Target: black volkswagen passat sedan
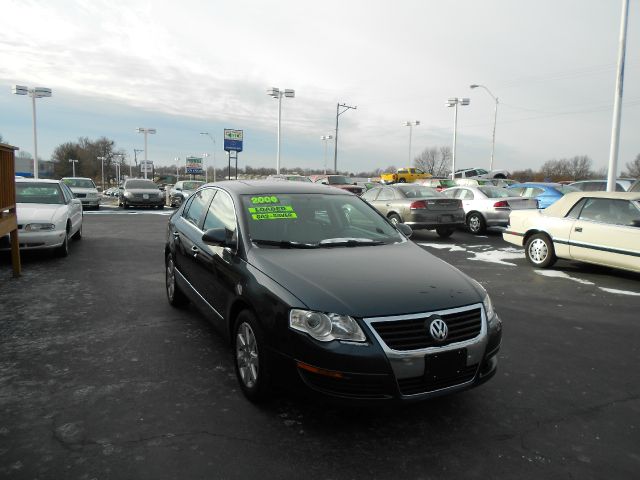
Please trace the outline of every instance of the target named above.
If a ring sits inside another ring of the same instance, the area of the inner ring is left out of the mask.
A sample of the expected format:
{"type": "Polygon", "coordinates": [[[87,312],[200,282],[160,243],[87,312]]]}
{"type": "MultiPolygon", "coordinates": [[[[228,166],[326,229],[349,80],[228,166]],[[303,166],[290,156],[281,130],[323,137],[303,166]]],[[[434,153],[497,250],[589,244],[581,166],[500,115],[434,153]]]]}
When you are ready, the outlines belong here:
{"type": "Polygon", "coordinates": [[[178,308],[191,301],[218,327],[232,345],[236,373],[243,392],[252,402],[266,398],[274,382],[301,383],[320,394],[341,399],[370,401],[391,400],[418,400],[473,387],[486,381],[495,373],[502,326],[482,285],[408,240],[411,229],[401,223],[396,227],[363,200],[349,192],[301,182],[229,181],[200,187],[169,219],[166,249],[166,290],[170,304],[178,308]]]}

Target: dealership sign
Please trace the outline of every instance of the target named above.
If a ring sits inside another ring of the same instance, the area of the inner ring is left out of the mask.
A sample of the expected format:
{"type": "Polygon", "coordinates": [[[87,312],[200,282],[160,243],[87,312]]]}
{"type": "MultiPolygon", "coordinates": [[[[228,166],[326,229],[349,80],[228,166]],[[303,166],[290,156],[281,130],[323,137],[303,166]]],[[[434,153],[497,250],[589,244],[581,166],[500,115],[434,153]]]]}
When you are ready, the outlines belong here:
{"type": "Polygon", "coordinates": [[[241,152],[243,149],[243,130],[225,129],[224,132],[224,151],[232,151],[241,152]]]}
{"type": "Polygon", "coordinates": [[[153,161],[144,160],[140,162],[140,172],[147,173],[153,173],[153,161]]]}
{"type": "Polygon", "coordinates": [[[186,157],[186,174],[203,174],[203,159],[196,157],[186,157]]]}

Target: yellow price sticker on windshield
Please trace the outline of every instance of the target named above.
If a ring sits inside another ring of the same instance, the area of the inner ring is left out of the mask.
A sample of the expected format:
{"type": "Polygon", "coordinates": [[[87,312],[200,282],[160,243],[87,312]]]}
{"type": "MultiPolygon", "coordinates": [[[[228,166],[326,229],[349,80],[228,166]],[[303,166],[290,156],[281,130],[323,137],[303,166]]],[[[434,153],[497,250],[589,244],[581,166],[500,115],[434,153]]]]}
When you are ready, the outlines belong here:
{"type": "Polygon", "coordinates": [[[251,203],[254,204],[266,204],[279,203],[279,199],[275,196],[259,196],[255,197],[251,197],[251,203]]]}
{"type": "Polygon", "coordinates": [[[289,205],[283,206],[270,205],[268,206],[251,207],[248,209],[253,220],[278,219],[293,219],[297,218],[297,214],[294,212],[293,207],[289,205]]]}

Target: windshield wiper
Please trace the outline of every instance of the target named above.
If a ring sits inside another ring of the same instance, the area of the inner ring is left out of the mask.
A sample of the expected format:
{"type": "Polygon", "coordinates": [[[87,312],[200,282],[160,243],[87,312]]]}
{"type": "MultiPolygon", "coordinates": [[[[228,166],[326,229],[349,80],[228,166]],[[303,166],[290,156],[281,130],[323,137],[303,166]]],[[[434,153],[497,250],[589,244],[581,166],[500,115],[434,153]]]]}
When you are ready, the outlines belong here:
{"type": "Polygon", "coordinates": [[[362,246],[368,246],[381,245],[387,243],[381,240],[377,240],[362,238],[333,238],[331,239],[327,239],[320,241],[318,245],[321,247],[328,247],[345,246],[349,247],[362,246]]]}
{"type": "Polygon", "coordinates": [[[276,241],[277,240],[256,239],[252,239],[252,242],[259,245],[266,245],[275,246],[281,248],[294,248],[305,249],[318,248],[318,244],[303,243],[284,240],[276,241]]]}

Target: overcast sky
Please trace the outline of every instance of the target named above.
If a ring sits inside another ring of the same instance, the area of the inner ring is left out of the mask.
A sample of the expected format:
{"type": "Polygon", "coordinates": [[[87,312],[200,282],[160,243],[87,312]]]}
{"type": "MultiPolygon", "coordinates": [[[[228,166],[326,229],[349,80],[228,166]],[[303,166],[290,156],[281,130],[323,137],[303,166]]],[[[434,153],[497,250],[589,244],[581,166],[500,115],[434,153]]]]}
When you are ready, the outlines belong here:
{"type": "MultiPolygon", "coordinates": [[[[282,99],[282,167],[322,168],[325,159],[321,135],[334,134],[337,101],[358,107],[340,116],[338,168],[355,172],[409,163],[409,128],[403,122],[421,120],[421,125],[413,129],[413,156],[428,147],[453,145],[453,110],[445,106],[448,97],[471,97],[471,105],[459,108],[457,167],[489,167],[494,101],[486,91],[468,88],[473,82],[485,85],[499,100],[494,167],[508,169],[539,168],[546,160],[588,154],[598,169],[608,164],[621,10],[619,0],[462,0],[270,1],[3,0],[0,36],[0,133],[5,141],[33,153],[31,99],[11,94],[12,84],[51,87],[54,96],[37,100],[38,154],[47,160],[57,145],[81,137],[113,139],[133,159],[133,148],[144,148],[143,136],[135,132],[136,127],[157,128],[157,134],[149,137],[148,157],[159,165],[174,164],[174,158],[214,151],[213,141],[199,132],[208,131],[215,137],[218,166],[223,161],[222,134],[224,128],[244,129],[245,149],[239,156],[240,166],[275,166],[278,104],[265,93],[270,86],[295,89],[297,97],[282,99]]],[[[619,171],[640,152],[640,48],[639,0],[631,0],[619,167],[619,171]]],[[[333,163],[333,144],[329,145],[329,166],[333,163]]]]}

